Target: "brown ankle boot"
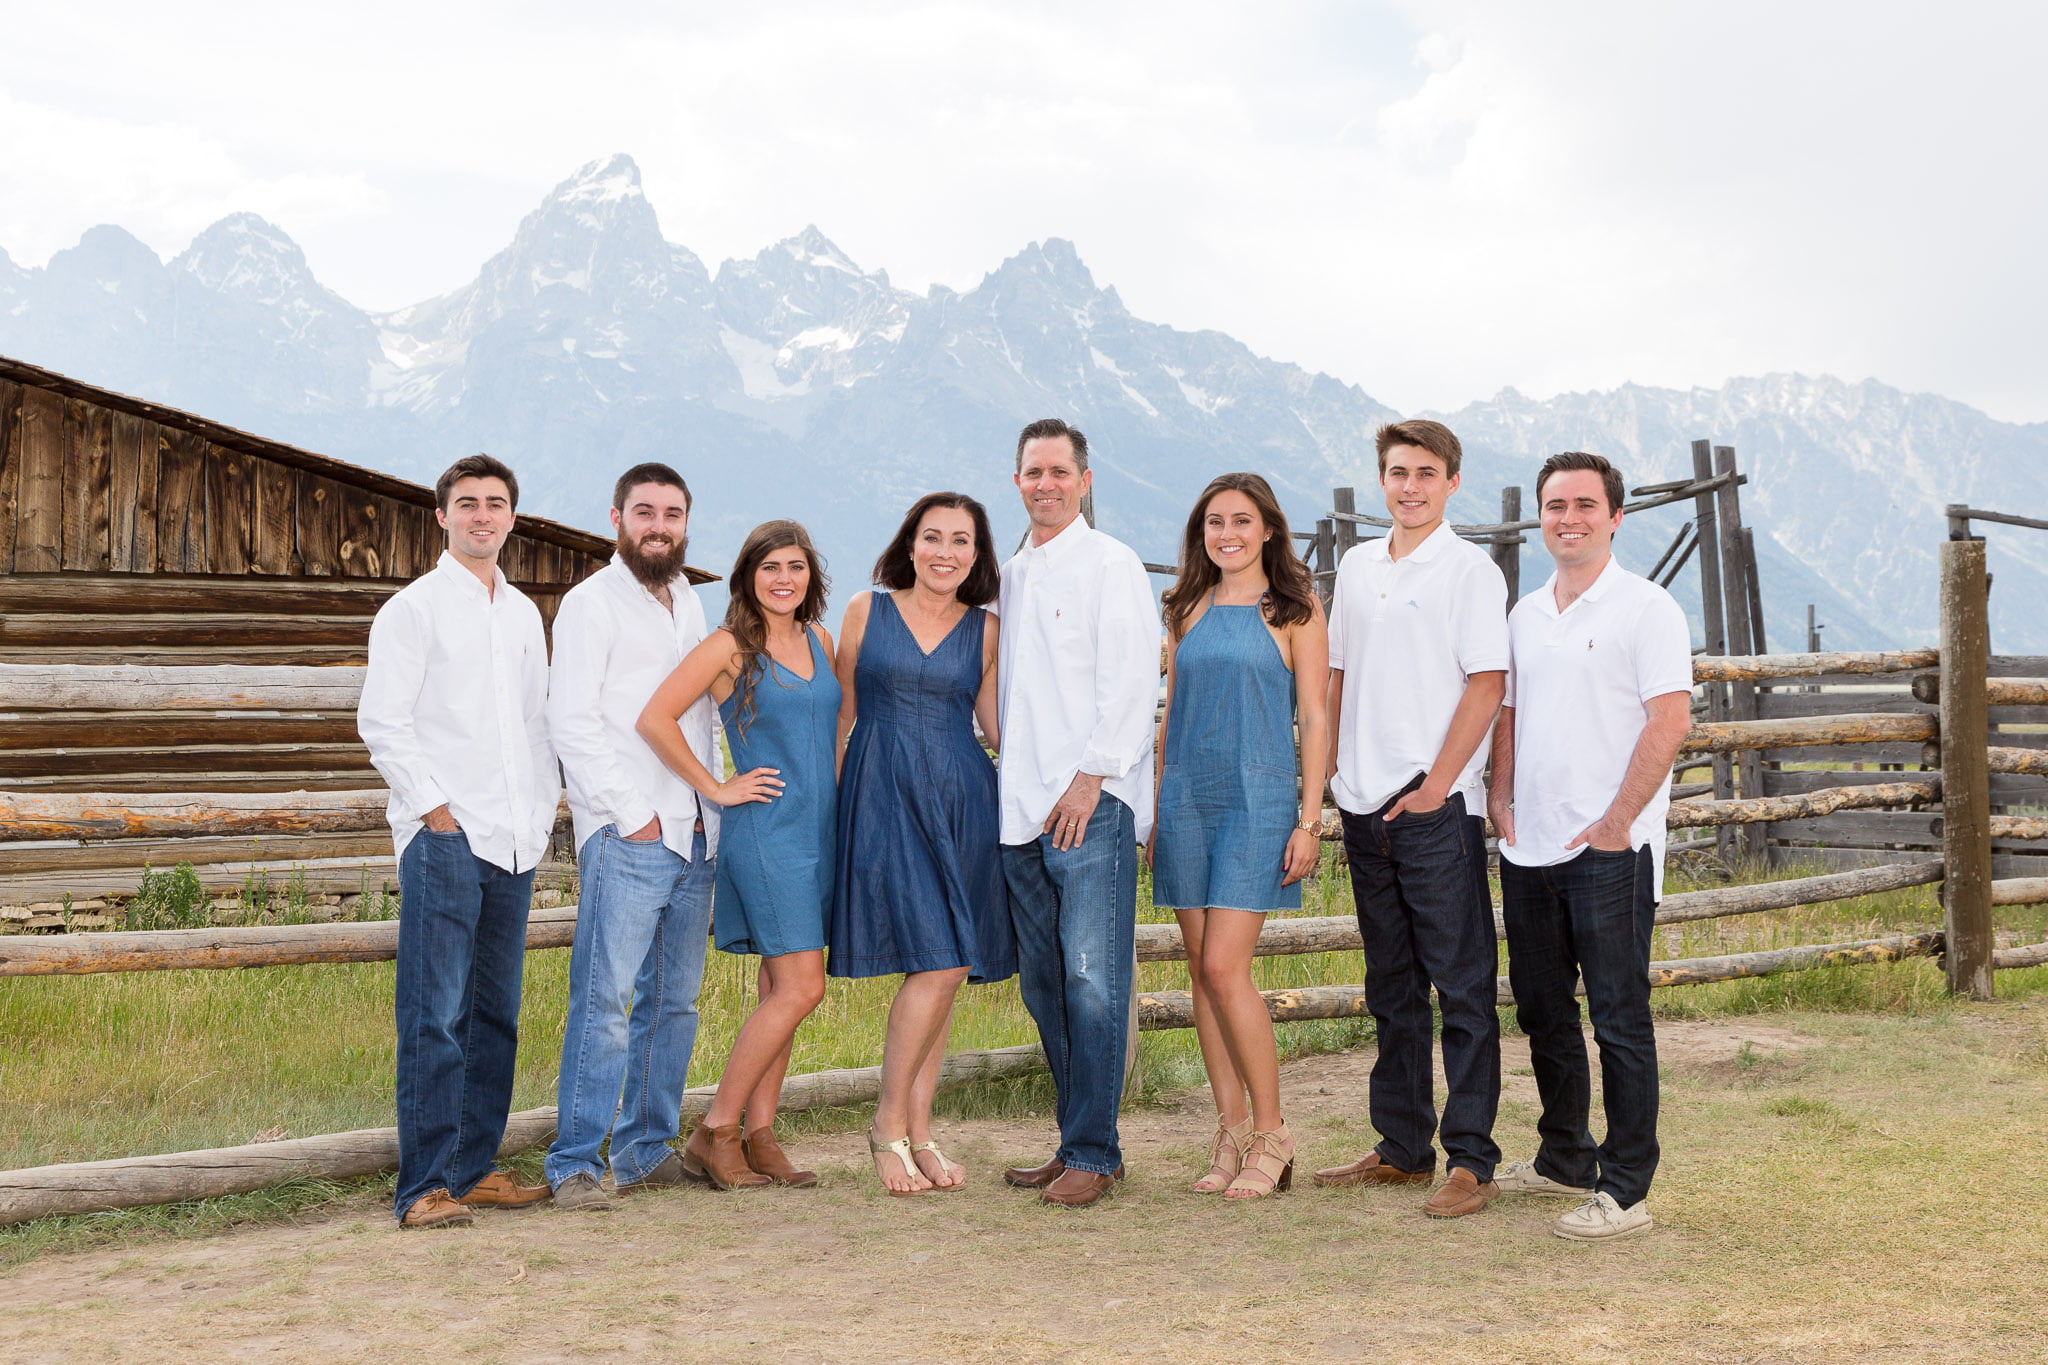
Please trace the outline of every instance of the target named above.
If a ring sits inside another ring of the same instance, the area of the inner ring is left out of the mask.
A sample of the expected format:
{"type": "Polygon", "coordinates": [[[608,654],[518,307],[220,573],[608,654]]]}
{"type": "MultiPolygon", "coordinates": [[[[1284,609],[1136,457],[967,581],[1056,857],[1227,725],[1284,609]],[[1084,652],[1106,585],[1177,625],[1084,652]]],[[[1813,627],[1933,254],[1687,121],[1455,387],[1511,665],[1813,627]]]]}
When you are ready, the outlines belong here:
{"type": "Polygon", "coordinates": [[[797,1169],[779,1144],[771,1127],[744,1132],[741,1142],[741,1150],[748,1166],[754,1171],[769,1178],[772,1182],[799,1188],[816,1186],[817,1176],[814,1171],[797,1169]]]}
{"type": "Polygon", "coordinates": [[[741,1148],[741,1125],[737,1123],[714,1127],[700,1122],[694,1129],[681,1154],[683,1173],[692,1179],[721,1190],[767,1186],[771,1178],[750,1168],[741,1148]]]}

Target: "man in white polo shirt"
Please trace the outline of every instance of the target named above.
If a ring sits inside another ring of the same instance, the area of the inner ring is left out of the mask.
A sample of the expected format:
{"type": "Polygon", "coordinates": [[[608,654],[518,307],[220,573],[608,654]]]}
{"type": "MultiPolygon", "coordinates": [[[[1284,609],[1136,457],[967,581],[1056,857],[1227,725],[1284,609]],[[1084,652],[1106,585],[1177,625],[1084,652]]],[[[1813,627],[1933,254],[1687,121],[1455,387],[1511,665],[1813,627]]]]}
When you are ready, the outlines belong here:
{"type": "MultiPolygon", "coordinates": [[[[563,764],[577,843],[581,889],[558,1089],[559,1125],[544,1167],[559,1209],[609,1209],[599,1152],[609,1132],[609,1166],[621,1195],[683,1182],[681,1160],[667,1143],[678,1134],[682,1098],[697,1031],[697,998],[706,957],[716,870],[718,811],[666,767],[635,729],[654,690],[708,631],[705,612],[683,569],[692,499],[682,477],[666,464],[648,463],[629,468],[616,483],[611,520],[618,540],[612,561],[566,594],[557,615],[548,711],[552,741],[563,764]]],[[[713,702],[707,695],[681,717],[683,737],[701,762],[716,769],[713,702]]]]}
{"type": "Polygon", "coordinates": [[[1444,520],[1446,502],[1459,485],[1462,451],[1455,434],[1438,422],[1418,419],[1380,427],[1376,440],[1381,484],[1393,526],[1388,536],[1349,551],[1339,568],[1330,615],[1330,714],[1334,748],[1332,788],[1339,809],[1366,964],[1366,998],[1379,1032],[1368,1105],[1381,1142],[1359,1161],[1314,1173],[1319,1186],[1427,1183],[1435,1173],[1431,988],[1441,1006],[1443,1059],[1448,1091],[1440,1128],[1449,1177],[1424,1205],[1430,1217],[1456,1217],[1480,1211],[1498,1194],[1492,1179],[1500,1153],[1491,1135],[1500,1090],[1496,949],[1484,849],[1484,742],[1503,693],[1508,657],[1505,578],[1486,553],[1456,536],[1444,520]]]}
{"type": "Polygon", "coordinates": [[[1623,481],[1602,457],[1571,451],[1550,458],[1537,475],[1536,496],[1544,541],[1557,566],[1551,580],[1516,606],[1510,617],[1511,664],[1506,702],[1493,732],[1491,813],[1498,837],[1511,983],[1520,1024],[1528,1036],[1542,1107],[1535,1160],[1509,1164],[1496,1177],[1503,1192],[1575,1196],[1582,1201],[1553,1226],[1557,1236],[1599,1241],[1644,1230],[1652,1223],[1645,1201],[1658,1160],[1656,1043],[1649,1005],[1648,965],[1655,910],[1661,891],[1670,769],[1689,726],[1692,673],[1689,629],[1668,592],[1619,566],[1610,549],[1622,519],[1623,481]],[[1607,1134],[1596,1147],[1589,1130],[1590,1075],[1575,990],[1581,976],[1600,1053],[1607,1134]]]}

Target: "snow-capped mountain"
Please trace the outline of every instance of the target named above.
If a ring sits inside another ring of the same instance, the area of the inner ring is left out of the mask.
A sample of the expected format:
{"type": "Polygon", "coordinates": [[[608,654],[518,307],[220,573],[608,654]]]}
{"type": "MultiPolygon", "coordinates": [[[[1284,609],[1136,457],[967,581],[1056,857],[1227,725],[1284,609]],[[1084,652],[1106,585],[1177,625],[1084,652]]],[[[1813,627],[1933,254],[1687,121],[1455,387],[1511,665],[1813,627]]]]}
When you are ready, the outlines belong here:
{"type": "MultiPolygon", "coordinates": [[[[464,451],[490,449],[520,470],[526,509],[602,530],[613,474],[643,458],[676,463],[696,493],[693,561],[719,568],[751,525],[774,515],[806,520],[845,590],[856,586],[906,503],[932,487],[957,487],[987,501],[1006,545],[1023,529],[1009,477],[1017,427],[1035,416],[1062,414],[1091,433],[1100,521],[1151,560],[1171,561],[1189,503],[1215,472],[1253,468],[1271,477],[1300,528],[1329,508],[1332,485],[1356,485],[1362,509],[1376,509],[1371,433],[1395,414],[1355,385],[1258,356],[1224,333],[1182,331],[1136,319],[1062,239],[1030,244],[967,290],[904,291],[851,259],[814,227],[715,271],[664,237],[630,158],[590,163],[544,199],[470,285],[393,313],[371,316],[321,286],[284,232],[248,213],[218,222],[167,264],[119,227],[96,227],[42,269],[23,269],[0,252],[0,353],[425,482],[464,451]]],[[[1446,416],[1469,452],[1457,518],[1493,521],[1503,484],[1527,484],[1543,455],[1571,447],[1609,453],[1637,485],[1689,474],[1692,438],[1737,446],[1750,477],[1743,508],[1757,530],[1772,647],[1802,647],[1805,603],[1816,602],[1837,648],[1928,640],[1934,629],[1934,555],[1946,502],[2048,514],[2048,425],[2002,424],[1960,404],[1865,383],[1779,375],[1682,392],[1637,387],[1533,401],[1511,390],[1446,416]]],[[[2000,649],[2048,650],[2048,619],[2027,607],[2048,589],[2048,533],[1993,529],[1994,637],[2000,649]]],[[[1670,508],[1625,527],[1620,551],[1638,569],[1656,558],[1684,512],[1670,508]]],[[[1548,561],[1537,544],[1525,551],[1524,587],[1540,583],[1548,561]]],[[[1696,602],[1690,569],[1675,590],[1696,602]]]]}

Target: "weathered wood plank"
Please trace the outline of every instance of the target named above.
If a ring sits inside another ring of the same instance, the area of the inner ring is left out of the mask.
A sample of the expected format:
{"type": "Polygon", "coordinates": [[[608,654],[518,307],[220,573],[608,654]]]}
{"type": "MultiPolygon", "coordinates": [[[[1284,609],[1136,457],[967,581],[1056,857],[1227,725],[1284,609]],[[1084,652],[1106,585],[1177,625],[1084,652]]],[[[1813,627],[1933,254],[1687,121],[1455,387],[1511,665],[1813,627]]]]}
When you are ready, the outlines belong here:
{"type": "Polygon", "coordinates": [[[352,711],[361,693],[363,669],[359,668],[221,666],[161,668],[126,666],[80,666],[0,664],[0,710],[205,711],[223,710],[352,711]]]}
{"type": "MultiPolygon", "coordinates": [[[[1985,686],[1985,703],[1989,706],[2016,707],[2048,707],[2048,679],[2023,677],[1988,677],[1985,686]]],[[[1927,674],[1916,679],[1912,689],[1915,699],[1923,703],[1938,703],[1941,695],[1941,678],[1939,674],[1927,674]]]]}
{"type": "Polygon", "coordinates": [[[153,838],[362,832],[384,827],[388,793],[379,789],[337,792],[140,794],[0,792],[0,834],[11,840],[153,838]]]}
{"type": "Polygon", "coordinates": [[[1681,749],[1682,754],[1719,753],[1745,750],[1791,748],[1834,745],[1925,741],[1935,737],[1937,726],[1932,715],[1853,714],[1821,717],[1733,721],[1693,725],[1681,749]]]}
{"type": "Polygon", "coordinates": [[[1847,847],[1882,847],[1895,845],[1912,851],[1938,851],[1939,843],[1934,831],[1935,820],[1932,812],[1890,812],[1865,810],[1843,812],[1812,818],[1788,825],[1780,833],[1781,838],[1794,842],[1808,842],[1847,847]]]}
{"type": "Polygon", "coordinates": [[[258,574],[281,576],[297,573],[295,530],[297,511],[298,471],[274,462],[256,460],[250,462],[253,503],[251,519],[251,570],[258,574]]]}
{"type": "Polygon", "coordinates": [[[1994,906],[2030,905],[2048,903],[2048,876],[1995,879],[1992,884],[1992,902],[1994,906]]]}
{"type": "Polygon", "coordinates": [[[2048,817],[2035,817],[1991,815],[1986,817],[1991,838],[1995,840],[2037,840],[2048,839],[2048,817]]]}
{"type": "Polygon", "coordinates": [[[255,506],[255,466],[260,462],[240,451],[208,445],[205,450],[205,485],[208,557],[212,572],[223,574],[245,574],[250,570],[255,506]]]}
{"type": "MultiPolygon", "coordinates": [[[[18,648],[0,645],[0,663],[61,665],[89,667],[128,665],[143,667],[194,667],[218,664],[223,651],[216,645],[158,646],[148,643],[111,643],[100,645],[45,645],[18,648]]],[[[366,649],[360,645],[267,644],[238,646],[232,653],[239,662],[251,665],[284,666],[363,666],[366,662],[366,649]]]]}
{"type": "Polygon", "coordinates": [[[1750,682],[1759,683],[1776,679],[1828,675],[1883,675],[1936,667],[1938,660],[1937,650],[1925,649],[1905,651],[1865,652],[1829,652],[1794,654],[1734,656],[1699,655],[1694,661],[1694,681],[1750,682]]]}
{"type": "Polygon", "coordinates": [[[61,710],[57,711],[0,711],[0,753],[27,750],[59,750],[72,748],[137,750],[155,747],[201,745],[358,744],[356,720],[352,712],[261,714],[61,710]]]}
{"type": "Polygon", "coordinates": [[[54,572],[62,570],[63,470],[64,401],[43,389],[23,388],[16,445],[19,457],[16,528],[13,565],[14,572],[54,572]]]}
{"type": "Polygon", "coordinates": [[[209,572],[206,481],[206,443],[190,432],[159,427],[158,454],[159,466],[156,534],[159,569],[167,574],[196,574],[209,572]]]}
{"type": "Polygon", "coordinates": [[[1732,824],[1762,823],[1826,815],[1838,810],[1900,806],[1937,800],[1941,789],[1938,779],[1841,786],[1804,793],[1720,801],[1685,800],[1672,803],[1667,816],[1668,828],[1690,828],[1732,824]]]}
{"type": "Polygon", "coordinates": [[[19,445],[21,434],[20,411],[24,386],[15,381],[0,378],[0,572],[13,568],[18,511],[21,456],[19,445]]]}
{"type": "Polygon", "coordinates": [[[154,613],[266,613],[275,615],[370,616],[404,583],[389,581],[238,577],[177,577],[157,574],[151,569],[98,575],[79,573],[10,576],[6,588],[9,611],[79,613],[103,616],[127,616],[154,613]]]}
{"type": "Polygon", "coordinates": [[[342,501],[341,520],[342,537],[338,549],[343,574],[352,577],[380,578],[397,576],[386,571],[392,557],[389,542],[389,517],[384,514],[388,503],[362,491],[336,485],[342,501]]]}
{"type": "Polygon", "coordinates": [[[104,408],[73,398],[64,404],[63,435],[64,456],[62,558],[66,570],[105,572],[109,567],[110,531],[109,501],[112,466],[112,414],[104,408]]]}
{"type": "Polygon", "coordinates": [[[154,574],[157,566],[155,538],[155,504],[157,489],[157,443],[148,423],[130,413],[112,413],[109,491],[109,532],[108,569],[115,575],[154,574]]]}
{"type": "Polygon", "coordinates": [[[124,744],[51,750],[0,749],[0,784],[15,786],[24,778],[61,774],[75,777],[100,776],[104,786],[106,775],[143,771],[205,775],[230,765],[241,771],[287,774],[308,770],[359,769],[365,785],[375,780],[367,748],[359,742],[339,743],[197,744],[155,747],[124,744]]]}
{"type": "Polygon", "coordinates": [[[1987,750],[1989,772],[2000,774],[2048,775],[2048,749],[2007,746],[1989,746],[1987,750]]]}
{"type": "Polygon", "coordinates": [[[1759,717],[1764,719],[1851,714],[1934,714],[1934,709],[1903,690],[1888,692],[1867,689],[1853,692],[1844,691],[1813,693],[1780,690],[1760,694],[1758,698],[1759,717]]]}
{"type": "Polygon", "coordinates": [[[245,646],[330,645],[366,647],[370,620],[363,616],[191,612],[154,614],[19,613],[0,618],[0,647],[18,650],[47,647],[65,648],[207,646],[233,650],[245,646]]]}
{"type": "MultiPolygon", "coordinates": [[[[1939,609],[1942,666],[1938,677],[1940,766],[1943,792],[1941,832],[1945,870],[1943,898],[1947,947],[1945,970],[1949,991],[1988,1001],[1993,995],[1994,924],[1990,894],[1993,838],[2000,834],[2026,836],[2009,817],[1991,817],[1985,736],[1988,730],[1986,661],[1989,655],[1988,582],[1984,541],[1950,541],[1940,545],[1939,609]]],[[[2039,821],[2040,832],[2048,836],[2048,821],[2039,821]]]]}
{"type": "Polygon", "coordinates": [[[296,551],[303,574],[316,578],[335,577],[343,572],[341,548],[347,511],[345,491],[339,484],[307,471],[298,471],[295,522],[296,551]]]}
{"type": "Polygon", "coordinates": [[[0,844],[0,879],[47,872],[80,873],[113,869],[168,868],[183,862],[197,867],[210,864],[265,862],[283,865],[367,859],[389,862],[394,848],[388,831],[307,837],[275,836],[236,839],[196,838],[161,840],[120,840],[92,843],[72,841],[30,844],[0,844]]]}

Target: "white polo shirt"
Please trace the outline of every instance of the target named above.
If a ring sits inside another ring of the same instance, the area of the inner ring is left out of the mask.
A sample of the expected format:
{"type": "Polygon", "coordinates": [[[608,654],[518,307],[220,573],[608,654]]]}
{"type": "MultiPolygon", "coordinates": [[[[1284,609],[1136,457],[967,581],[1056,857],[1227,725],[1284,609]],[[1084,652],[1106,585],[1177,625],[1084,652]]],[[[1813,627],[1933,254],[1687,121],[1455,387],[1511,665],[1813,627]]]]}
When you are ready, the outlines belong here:
{"type": "MultiPolygon", "coordinates": [[[[1444,523],[1403,559],[1391,560],[1386,539],[1352,548],[1340,562],[1329,617],[1330,667],[1343,671],[1337,765],[1331,790],[1340,809],[1356,814],[1371,814],[1434,764],[1470,674],[1508,669],[1507,593],[1503,575],[1484,550],[1461,539],[1444,523]]],[[[1473,816],[1486,811],[1482,775],[1488,748],[1483,739],[1453,784],[1473,816]]]]}
{"type": "MultiPolygon", "coordinates": [[[[1644,704],[1653,697],[1692,690],[1690,631],[1681,609],[1668,592],[1610,560],[1592,586],[1561,613],[1555,604],[1555,576],[1516,605],[1509,617],[1511,660],[1505,704],[1514,708],[1514,845],[1501,844],[1500,856],[1520,866],[1551,866],[1576,858],[1586,846],[1567,849],[1567,843],[1603,816],[1619,789],[1648,716],[1644,704]]],[[[1651,846],[1660,898],[1670,785],[1659,781],[1653,796],[1631,825],[1631,847],[1651,846]]]]}

